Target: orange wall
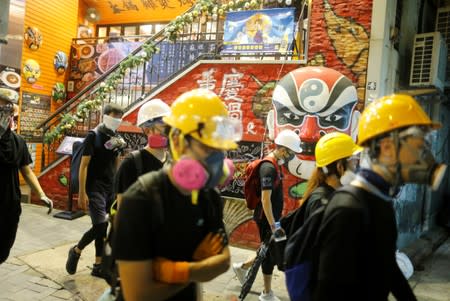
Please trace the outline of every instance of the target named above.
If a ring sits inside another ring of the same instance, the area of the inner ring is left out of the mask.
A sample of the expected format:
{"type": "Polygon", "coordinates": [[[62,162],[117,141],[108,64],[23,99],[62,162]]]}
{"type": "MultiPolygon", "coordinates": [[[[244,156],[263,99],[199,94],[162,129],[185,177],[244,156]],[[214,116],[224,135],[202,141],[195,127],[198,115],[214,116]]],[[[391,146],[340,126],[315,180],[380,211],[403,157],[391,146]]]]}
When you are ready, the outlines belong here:
{"type": "Polygon", "coordinates": [[[128,8],[124,7],[123,2],[118,0],[106,1],[103,0],[94,2],[88,0],[87,3],[92,2],[92,5],[100,12],[100,21],[96,24],[119,24],[136,23],[155,22],[170,21],[174,19],[179,15],[183,13],[193,5],[188,2],[190,1],[167,0],[169,7],[162,8],[161,3],[162,1],[146,1],[149,3],[154,3],[155,7],[153,8],[145,8],[142,1],[134,0],[130,2],[136,6],[132,8],[128,8]],[[116,13],[114,13],[109,3],[116,5],[116,13]],[[180,5],[181,1],[185,3],[185,5],[180,5]]]}
{"type": "MultiPolygon", "coordinates": [[[[57,74],[53,66],[53,61],[55,53],[59,50],[63,51],[69,56],[70,47],[72,38],[76,38],[78,22],[78,0],[61,0],[57,1],[39,0],[27,0],[25,7],[24,31],[29,26],[33,26],[39,28],[43,37],[43,41],[41,47],[35,51],[30,50],[24,41],[22,55],[22,69],[24,62],[28,59],[34,59],[40,64],[41,70],[41,75],[37,82],[37,88],[26,82],[25,78],[22,78],[21,92],[29,92],[47,95],[51,95],[51,91],[54,84],[59,81],[64,82],[66,74],[61,75],[57,74]]],[[[37,149],[35,171],[39,172],[41,168],[41,149],[42,145],[38,145],[37,149]]],[[[52,101],[52,112],[55,108],[55,104],[52,101]]]]}

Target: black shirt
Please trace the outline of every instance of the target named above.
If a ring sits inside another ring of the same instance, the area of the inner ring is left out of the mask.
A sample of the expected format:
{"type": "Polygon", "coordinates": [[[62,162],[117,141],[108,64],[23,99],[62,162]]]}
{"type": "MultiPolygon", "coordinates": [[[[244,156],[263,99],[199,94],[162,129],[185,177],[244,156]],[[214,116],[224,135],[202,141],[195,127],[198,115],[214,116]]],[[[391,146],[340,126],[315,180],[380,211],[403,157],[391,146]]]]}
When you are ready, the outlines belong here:
{"type": "Polygon", "coordinates": [[[27,147],[25,140],[20,136],[8,129],[0,139],[0,208],[3,212],[20,211],[20,197],[21,199],[20,185],[18,172],[21,167],[31,164],[32,160],[27,147]]]}
{"type": "MultiPolygon", "coordinates": [[[[280,169],[278,166],[276,167],[270,162],[265,162],[261,163],[259,170],[260,181],[261,185],[261,191],[266,190],[272,190],[271,197],[272,208],[273,214],[275,221],[278,221],[281,217],[283,206],[283,190],[282,186],[280,169]],[[277,176],[278,178],[278,184],[277,181],[277,176]]],[[[254,211],[254,217],[255,221],[260,222],[267,222],[267,218],[265,217],[261,201],[257,206],[254,211]]]]}
{"type": "Polygon", "coordinates": [[[137,164],[136,160],[141,160],[142,168],[142,174],[144,174],[151,171],[155,171],[161,169],[163,165],[163,163],[145,149],[138,150],[140,154],[139,158],[135,159],[133,155],[129,154],[122,162],[117,172],[115,182],[115,192],[122,194],[136,181],[138,177],[136,164],[137,164]]]}
{"type": "Polygon", "coordinates": [[[396,262],[396,250],[397,232],[395,215],[392,203],[381,199],[370,193],[364,192],[365,198],[364,203],[347,193],[335,194],[332,198],[326,210],[322,224],[318,277],[318,283],[314,293],[313,301],[330,300],[372,300],[376,301],[387,300],[389,292],[393,293],[397,300],[416,300],[408,283],[401,272],[396,262]],[[358,205],[348,206],[349,201],[358,205]]]}
{"type": "Polygon", "coordinates": [[[83,142],[83,156],[92,156],[88,166],[86,184],[86,191],[112,191],[115,166],[115,161],[117,154],[115,151],[106,149],[104,145],[111,137],[100,131],[92,132],[94,131],[89,131],[83,142]],[[96,140],[96,135],[100,136],[96,140]]]}
{"type": "MultiPolygon", "coordinates": [[[[173,185],[164,170],[148,173],[140,177],[123,195],[123,200],[118,215],[113,249],[118,260],[138,261],[145,260],[151,260],[156,257],[163,257],[175,261],[193,261],[192,256],[197,246],[209,232],[217,232],[220,228],[224,229],[222,207],[222,202],[216,190],[200,191],[197,205],[192,205],[191,196],[182,195],[173,185]],[[154,175],[158,180],[150,185],[142,184],[154,175]]],[[[168,300],[176,300],[185,301],[196,300],[196,285],[192,282],[189,286],[168,300]]]]}

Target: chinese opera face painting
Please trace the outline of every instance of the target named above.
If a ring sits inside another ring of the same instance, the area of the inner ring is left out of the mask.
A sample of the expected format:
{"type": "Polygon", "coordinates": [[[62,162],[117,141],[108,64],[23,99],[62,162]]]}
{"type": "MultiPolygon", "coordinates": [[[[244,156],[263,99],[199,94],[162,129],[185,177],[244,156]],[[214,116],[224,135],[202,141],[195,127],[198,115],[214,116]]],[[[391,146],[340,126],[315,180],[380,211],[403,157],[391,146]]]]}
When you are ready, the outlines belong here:
{"type": "Polygon", "coordinates": [[[302,152],[289,162],[288,169],[290,173],[302,179],[309,179],[315,167],[315,159],[314,152],[316,144],[320,137],[330,132],[338,131],[348,134],[355,140],[357,135],[357,126],[361,112],[356,110],[357,98],[357,91],[350,79],[335,70],[323,67],[303,67],[290,72],[279,81],[273,93],[272,101],[273,109],[269,114],[268,123],[269,131],[275,138],[283,129],[290,129],[298,133],[301,140],[302,152]]]}

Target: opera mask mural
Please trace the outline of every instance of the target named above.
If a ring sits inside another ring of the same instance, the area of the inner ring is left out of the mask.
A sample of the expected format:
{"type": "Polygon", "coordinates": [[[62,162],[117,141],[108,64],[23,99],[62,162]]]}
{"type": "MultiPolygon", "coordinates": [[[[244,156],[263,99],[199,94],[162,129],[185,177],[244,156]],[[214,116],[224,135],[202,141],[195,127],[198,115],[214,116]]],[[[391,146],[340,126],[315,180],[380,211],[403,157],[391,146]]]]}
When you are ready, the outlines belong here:
{"type": "Polygon", "coordinates": [[[360,116],[360,112],[356,110],[357,99],[357,91],[351,80],[339,72],[325,67],[303,67],[290,72],[280,80],[274,90],[272,100],[273,108],[269,114],[267,121],[270,135],[275,138],[278,133],[285,129],[293,130],[300,136],[302,152],[289,162],[288,166],[289,172],[298,177],[306,180],[310,178],[311,174],[315,167],[315,159],[314,152],[316,144],[320,137],[327,133],[336,131],[348,134],[355,140],[357,135],[357,126],[360,116]]]}
{"type": "Polygon", "coordinates": [[[25,30],[24,38],[27,45],[31,50],[38,50],[40,47],[42,43],[42,35],[37,27],[27,27],[26,32],[25,30]]]}
{"type": "Polygon", "coordinates": [[[37,81],[41,74],[40,67],[39,63],[36,61],[32,59],[28,59],[27,61],[26,59],[23,69],[23,74],[28,83],[33,84],[37,81]]]}
{"type": "Polygon", "coordinates": [[[58,74],[62,74],[66,71],[68,64],[68,60],[67,56],[64,52],[60,51],[57,51],[54,58],[54,67],[55,69],[58,74]]]}

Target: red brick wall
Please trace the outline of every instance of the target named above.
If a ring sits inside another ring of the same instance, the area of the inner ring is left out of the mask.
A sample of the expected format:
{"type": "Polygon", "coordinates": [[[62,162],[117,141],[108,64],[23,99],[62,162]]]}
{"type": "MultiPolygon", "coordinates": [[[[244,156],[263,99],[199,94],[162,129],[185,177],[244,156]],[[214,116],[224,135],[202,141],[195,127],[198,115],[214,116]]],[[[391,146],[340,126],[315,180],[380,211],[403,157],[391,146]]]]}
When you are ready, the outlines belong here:
{"type": "MultiPolygon", "coordinates": [[[[68,191],[68,186],[66,186],[62,183],[65,183],[64,176],[68,182],[70,174],[69,172],[70,164],[70,160],[71,159],[67,158],[61,162],[53,168],[43,175],[39,176],[39,181],[44,192],[53,200],[54,204],[54,208],[66,210],[67,209],[68,191]]],[[[38,197],[33,193],[31,201],[36,204],[42,205],[42,202],[40,202],[38,197]]]]}

